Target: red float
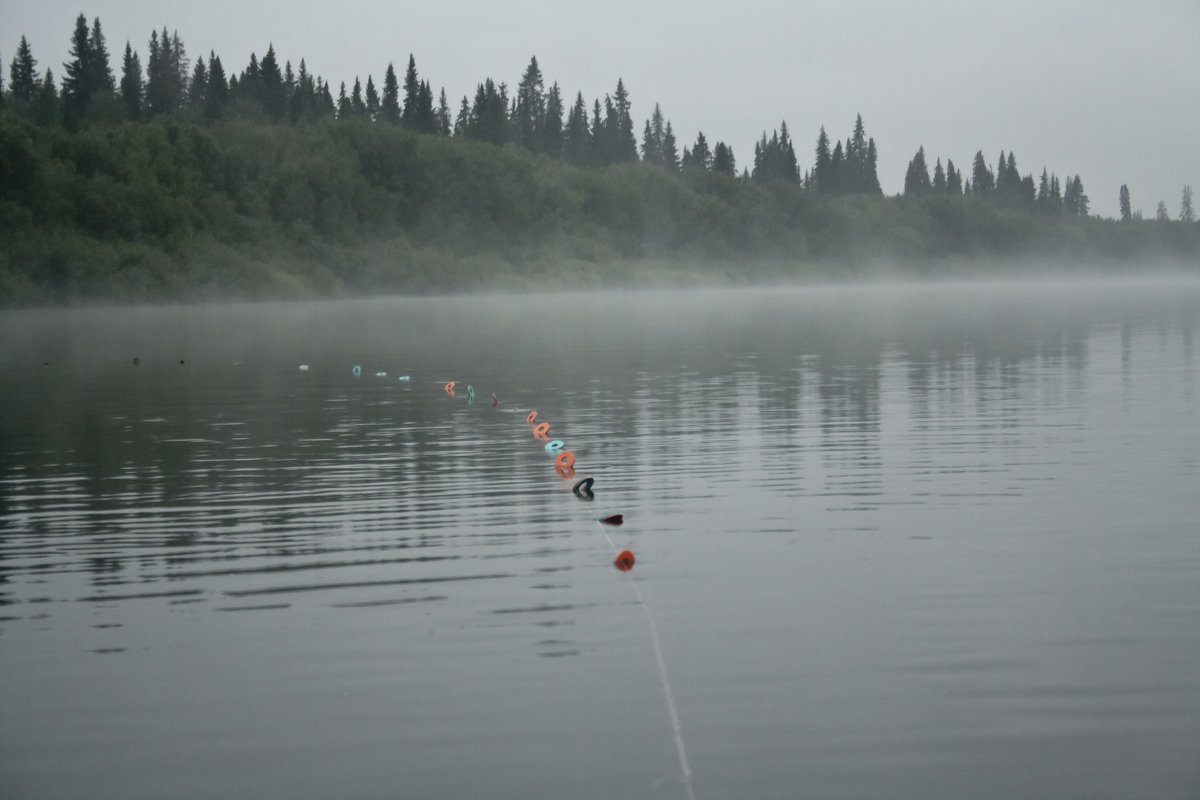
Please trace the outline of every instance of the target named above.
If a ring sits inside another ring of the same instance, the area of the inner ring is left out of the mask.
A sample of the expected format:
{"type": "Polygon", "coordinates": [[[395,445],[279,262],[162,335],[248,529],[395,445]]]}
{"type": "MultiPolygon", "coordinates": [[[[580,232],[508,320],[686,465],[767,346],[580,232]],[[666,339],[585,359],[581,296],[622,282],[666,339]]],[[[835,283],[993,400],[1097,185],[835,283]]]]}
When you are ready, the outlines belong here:
{"type": "Polygon", "coordinates": [[[633,568],[635,561],[633,553],[628,550],[623,550],[616,557],[614,564],[619,571],[629,571],[633,568]]]}

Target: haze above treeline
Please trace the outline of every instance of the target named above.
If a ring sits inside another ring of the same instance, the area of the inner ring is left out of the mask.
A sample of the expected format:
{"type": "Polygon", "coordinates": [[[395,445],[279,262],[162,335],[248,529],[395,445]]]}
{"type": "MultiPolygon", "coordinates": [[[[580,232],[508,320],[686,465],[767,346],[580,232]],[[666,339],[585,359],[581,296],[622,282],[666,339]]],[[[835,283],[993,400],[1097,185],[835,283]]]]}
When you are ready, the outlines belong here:
{"type": "Polygon", "coordinates": [[[415,61],[337,88],[268,48],[237,71],[228,71],[217,53],[191,58],[178,31],[153,31],[143,58],[129,43],[119,55],[111,54],[99,19],[79,15],[61,75],[40,67],[31,44],[22,35],[0,96],[0,301],[7,305],[89,301],[328,295],[377,291],[416,292],[694,281],[746,282],[894,274],[963,274],[995,269],[1144,270],[1148,262],[1195,269],[1200,251],[1190,186],[1183,186],[1175,213],[1162,201],[1152,221],[1133,211],[1127,187],[1118,187],[1120,220],[1092,218],[1082,175],[1058,175],[1048,167],[1022,174],[1015,153],[1001,151],[994,162],[979,151],[967,166],[918,149],[908,164],[902,195],[884,197],[877,172],[878,148],[859,115],[843,139],[821,127],[809,145],[799,144],[783,119],[766,131],[743,162],[726,142],[709,142],[702,132],[678,136],[659,103],[639,121],[622,79],[601,99],[567,94],[531,59],[515,89],[486,77],[454,105],[422,75],[415,61]]]}

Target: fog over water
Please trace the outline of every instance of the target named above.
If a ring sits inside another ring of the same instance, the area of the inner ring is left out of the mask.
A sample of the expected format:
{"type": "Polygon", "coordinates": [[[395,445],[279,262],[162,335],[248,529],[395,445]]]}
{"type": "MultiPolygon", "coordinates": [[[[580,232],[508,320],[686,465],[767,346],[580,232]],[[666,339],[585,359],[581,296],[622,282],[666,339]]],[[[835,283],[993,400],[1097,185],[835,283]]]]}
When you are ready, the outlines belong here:
{"type": "Polygon", "coordinates": [[[15,797],[611,797],[1194,798],[1200,785],[1200,545],[1195,521],[1200,515],[1200,282],[1155,280],[703,290],[0,312],[0,795],[15,797]],[[531,410],[574,457],[573,474],[561,473],[526,419],[531,410]],[[595,478],[592,500],[571,491],[582,477],[595,478]],[[634,552],[633,570],[614,569],[614,553],[634,552]],[[620,527],[596,522],[619,512],[620,527]]]}

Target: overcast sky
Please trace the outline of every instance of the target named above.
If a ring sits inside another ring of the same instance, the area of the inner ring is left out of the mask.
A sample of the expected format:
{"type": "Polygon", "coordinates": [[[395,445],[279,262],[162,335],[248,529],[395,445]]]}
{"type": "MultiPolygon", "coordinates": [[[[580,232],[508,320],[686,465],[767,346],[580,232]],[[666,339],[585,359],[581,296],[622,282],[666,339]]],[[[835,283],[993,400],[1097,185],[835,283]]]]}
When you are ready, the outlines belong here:
{"type": "Polygon", "coordinates": [[[239,72],[273,43],[281,63],[287,60],[329,80],[336,97],[339,84],[372,74],[378,86],[390,61],[402,75],[410,52],[435,93],[444,87],[454,111],[486,76],[514,87],[535,54],[548,84],[557,81],[568,103],[581,91],[589,106],[623,79],[631,97],[638,134],[658,101],[683,148],[699,132],[733,147],[739,168],[751,165],[754,141],[786,120],[804,169],[810,168],[819,127],[824,124],[832,140],[848,137],[858,112],[879,149],[879,177],[886,193],[901,192],[906,164],[922,145],[931,169],[936,158],[951,159],[968,174],[977,149],[993,164],[1001,150],[1014,152],[1020,173],[1080,174],[1094,213],[1115,217],[1120,184],[1128,184],[1135,209],[1152,218],[1161,199],[1177,217],[1184,183],[1200,189],[1200,0],[1030,0],[985,3],[968,0],[844,0],[823,2],[604,0],[484,0],[427,2],[278,0],[0,0],[0,51],[5,77],[22,33],[28,37],[40,71],[48,67],[61,79],[76,16],[99,17],[117,77],[126,40],[145,59],[150,32],[165,27],[178,32],[190,57],[215,51],[228,73],[239,72]]]}

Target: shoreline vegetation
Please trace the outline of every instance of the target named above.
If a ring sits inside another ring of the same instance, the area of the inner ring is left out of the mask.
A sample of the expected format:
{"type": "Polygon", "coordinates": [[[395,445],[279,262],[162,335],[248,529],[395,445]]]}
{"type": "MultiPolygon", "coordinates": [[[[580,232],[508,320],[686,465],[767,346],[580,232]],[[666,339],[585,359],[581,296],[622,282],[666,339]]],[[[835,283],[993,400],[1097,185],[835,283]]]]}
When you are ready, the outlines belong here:
{"type": "Polygon", "coordinates": [[[1014,155],[1001,153],[994,167],[978,152],[968,173],[938,159],[931,177],[923,148],[910,161],[903,195],[884,196],[875,171],[876,147],[859,117],[850,136],[833,144],[821,128],[810,167],[801,167],[786,122],[756,143],[752,160],[739,170],[733,149],[721,141],[710,147],[702,133],[680,150],[670,123],[656,104],[637,142],[629,97],[624,85],[589,106],[579,94],[567,109],[557,83],[547,88],[534,57],[515,92],[489,79],[452,116],[443,91],[438,102],[410,56],[403,82],[389,64],[381,95],[372,78],[334,94],[325,80],[279,64],[273,48],[228,79],[215,53],[190,65],[178,34],[153,33],[146,75],[128,43],[117,82],[99,23],[79,15],[63,82],[39,70],[23,36],[0,96],[0,307],[132,302],[273,299],[641,286],[720,285],[885,278],[1147,273],[1164,269],[1200,274],[1200,234],[1186,186],[1178,219],[1170,219],[1162,202],[1154,220],[1130,213],[1128,191],[1120,186],[1122,219],[1091,217],[1080,176],[1020,175],[1014,155]]]}

